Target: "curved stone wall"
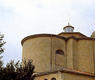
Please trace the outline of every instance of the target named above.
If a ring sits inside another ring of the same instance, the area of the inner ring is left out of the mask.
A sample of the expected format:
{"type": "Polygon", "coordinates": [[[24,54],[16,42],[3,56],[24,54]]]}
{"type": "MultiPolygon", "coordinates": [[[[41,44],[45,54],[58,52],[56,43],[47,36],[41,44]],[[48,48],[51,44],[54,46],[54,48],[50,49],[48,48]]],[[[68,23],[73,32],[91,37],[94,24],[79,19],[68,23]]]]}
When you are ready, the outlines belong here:
{"type": "Polygon", "coordinates": [[[65,44],[65,40],[61,38],[59,38],[55,36],[47,35],[49,36],[45,35],[47,36],[43,35],[45,36],[38,36],[34,38],[32,38],[32,36],[23,42],[23,59],[27,60],[32,59],[33,61],[34,66],[35,64],[35,71],[38,72],[43,72],[53,70],[59,68],[63,66],[66,66],[66,59],[65,44]],[[57,50],[59,49],[61,50],[65,53],[62,55],[60,54],[56,54],[56,50],[57,50]]]}

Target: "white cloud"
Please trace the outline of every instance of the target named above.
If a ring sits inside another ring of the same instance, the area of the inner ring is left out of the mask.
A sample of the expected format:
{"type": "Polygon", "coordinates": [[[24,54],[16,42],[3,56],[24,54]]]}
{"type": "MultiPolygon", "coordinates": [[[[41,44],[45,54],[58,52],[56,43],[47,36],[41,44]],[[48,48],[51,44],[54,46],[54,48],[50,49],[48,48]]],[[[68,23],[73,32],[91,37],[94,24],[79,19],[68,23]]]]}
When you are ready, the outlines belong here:
{"type": "Polygon", "coordinates": [[[3,0],[4,5],[8,7],[13,7],[16,8],[16,12],[19,12],[19,13],[26,13],[27,14],[27,13],[32,13],[33,11],[35,12],[36,10],[39,10],[39,8],[44,8],[44,9],[58,9],[62,7],[62,9],[64,10],[64,8],[68,8],[69,9],[71,4],[71,0],[27,0],[27,1],[26,0],[3,0]],[[57,6],[57,7],[56,6],[57,6]],[[69,7],[69,8],[68,7],[69,7]]]}

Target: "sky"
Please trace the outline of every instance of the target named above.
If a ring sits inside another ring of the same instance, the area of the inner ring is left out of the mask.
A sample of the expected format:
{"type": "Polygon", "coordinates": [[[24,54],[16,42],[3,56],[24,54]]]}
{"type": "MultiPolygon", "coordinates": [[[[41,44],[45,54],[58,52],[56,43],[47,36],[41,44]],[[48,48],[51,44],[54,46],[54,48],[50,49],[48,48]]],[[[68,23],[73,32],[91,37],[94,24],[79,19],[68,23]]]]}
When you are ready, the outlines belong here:
{"type": "Polygon", "coordinates": [[[22,58],[22,49],[21,40],[25,37],[30,35],[46,33],[51,34],[57,34],[62,32],[63,31],[63,27],[67,25],[69,21],[69,23],[76,29],[73,31],[77,32],[80,32],[84,34],[89,37],[95,29],[95,0],[0,0],[0,32],[5,35],[4,40],[5,42],[6,40],[6,44],[4,45],[5,51],[2,55],[3,57],[4,64],[5,64],[11,60],[16,60],[14,61],[21,60],[22,58]]]}

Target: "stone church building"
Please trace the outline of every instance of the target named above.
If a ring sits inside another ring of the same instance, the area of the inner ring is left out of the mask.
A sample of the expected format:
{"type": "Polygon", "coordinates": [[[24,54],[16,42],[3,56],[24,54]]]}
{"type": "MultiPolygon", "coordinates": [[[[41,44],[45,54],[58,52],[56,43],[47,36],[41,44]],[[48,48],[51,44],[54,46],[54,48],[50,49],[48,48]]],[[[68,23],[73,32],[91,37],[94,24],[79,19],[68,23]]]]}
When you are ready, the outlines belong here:
{"type": "Polygon", "coordinates": [[[35,66],[36,77],[35,80],[95,80],[95,33],[94,31],[91,35],[91,37],[87,37],[87,36],[79,32],[73,32],[74,28],[74,27],[68,24],[68,26],[66,26],[63,28],[64,32],[62,32],[56,35],[57,34],[39,34],[28,36],[23,39],[21,43],[22,43],[23,51],[23,59],[27,60],[32,59],[35,66]]]}

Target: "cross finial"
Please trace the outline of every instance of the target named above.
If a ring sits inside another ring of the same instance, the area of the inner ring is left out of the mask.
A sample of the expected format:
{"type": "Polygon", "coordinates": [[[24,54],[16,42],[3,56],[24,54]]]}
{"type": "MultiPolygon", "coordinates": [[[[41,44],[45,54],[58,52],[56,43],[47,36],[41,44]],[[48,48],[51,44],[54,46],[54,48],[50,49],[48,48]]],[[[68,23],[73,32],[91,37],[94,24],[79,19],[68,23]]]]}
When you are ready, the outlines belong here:
{"type": "Polygon", "coordinates": [[[68,21],[68,26],[70,26],[70,23],[68,21]]]}

